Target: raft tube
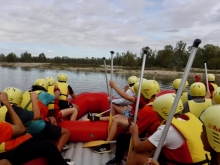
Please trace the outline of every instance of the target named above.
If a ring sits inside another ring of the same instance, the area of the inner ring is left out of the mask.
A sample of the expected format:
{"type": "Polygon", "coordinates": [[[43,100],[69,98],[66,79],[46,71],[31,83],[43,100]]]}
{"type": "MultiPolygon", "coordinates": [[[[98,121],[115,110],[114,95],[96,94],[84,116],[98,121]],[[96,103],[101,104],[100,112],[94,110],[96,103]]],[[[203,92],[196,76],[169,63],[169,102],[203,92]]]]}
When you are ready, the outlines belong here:
{"type": "MultiPolygon", "coordinates": [[[[108,131],[108,126],[109,122],[101,121],[89,122],[91,121],[79,121],[81,120],[75,121],[71,121],[67,120],[60,123],[60,126],[69,130],[70,131],[70,135],[69,142],[85,142],[97,140],[105,140],[107,139],[108,131]]],[[[108,95],[105,93],[98,92],[98,93],[91,92],[88,92],[77,95],[76,99],[71,99],[70,102],[75,104],[79,106],[79,112],[77,118],[78,119],[85,115],[89,112],[94,113],[100,113],[105,111],[109,109],[110,105],[108,99],[108,95]]],[[[121,132],[122,132],[122,130],[119,126],[118,129],[117,134],[121,132]]],[[[104,114],[108,116],[109,113],[104,114]]]]}

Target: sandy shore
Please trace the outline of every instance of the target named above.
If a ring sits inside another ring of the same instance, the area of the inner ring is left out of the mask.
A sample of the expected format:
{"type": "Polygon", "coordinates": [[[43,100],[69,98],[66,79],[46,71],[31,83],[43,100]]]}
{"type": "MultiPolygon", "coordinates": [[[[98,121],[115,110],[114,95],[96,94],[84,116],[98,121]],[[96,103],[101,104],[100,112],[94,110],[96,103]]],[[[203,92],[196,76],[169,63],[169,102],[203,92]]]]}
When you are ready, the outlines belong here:
{"type": "MultiPolygon", "coordinates": [[[[63,70],[74,71],[80,71],[105,72],[104,67],[91,67],[85,68],[87,67],[71,67],[64,65],[60,65],[58,66],[53,64],[45,63],[6,63],[0,62],[0,66],[7,67],[23,67],[30,68],[49,69],[63,70]]],[[[179,71],[172,71],[163,69],[159,70],[146,70],[144,71],[144,75],[146,75],[146,77],[150,77],[164,79],[170,79],[181,78],[184,71],[185,70],[179,71]]],[[[117,74],[126,74],[139,76],[140,74],[140,70],[130,70],[124,69],[120,67],[114,66],[114,73],[117,74]]],[[[191,70],[188,78],[190,79],[194,79],[195,75],[195,74],[199,74],[201,78],[202,81],[205,81],[205,73],[204,69],[196,68],[192,68],[191,70]]],[[[208,72],[211,73],[215,74],[217,80],[218,79],[219,81],[220,77],[220,71],[218,70],[212,70],[208,72]]],[[[110,66],[107,66],[107,72],[110,73],[110,66]]]]}

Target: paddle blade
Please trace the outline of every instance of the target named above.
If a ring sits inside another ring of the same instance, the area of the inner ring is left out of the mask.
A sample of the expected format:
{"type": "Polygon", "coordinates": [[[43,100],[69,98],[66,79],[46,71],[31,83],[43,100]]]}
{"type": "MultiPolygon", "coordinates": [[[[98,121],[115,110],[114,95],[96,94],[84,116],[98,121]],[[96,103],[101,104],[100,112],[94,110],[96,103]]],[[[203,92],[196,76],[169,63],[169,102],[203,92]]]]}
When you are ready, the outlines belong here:
{"type": "Polygon", "coordinates": [[[93,141],[87,142],[83,144],[83,148],[85,148],[97,146],[104,144],[107,144],[108,142],[109,141],[97,140],[95,141],[93,141]]]}

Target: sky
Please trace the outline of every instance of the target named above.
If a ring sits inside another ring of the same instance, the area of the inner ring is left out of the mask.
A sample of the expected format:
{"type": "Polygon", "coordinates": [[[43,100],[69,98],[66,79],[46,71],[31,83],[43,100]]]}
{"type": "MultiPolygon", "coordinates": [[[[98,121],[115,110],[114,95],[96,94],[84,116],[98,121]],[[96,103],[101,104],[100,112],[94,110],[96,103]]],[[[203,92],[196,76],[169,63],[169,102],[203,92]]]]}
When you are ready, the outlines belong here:
{"type": "Polygon", "coordinates": [[[110,51],[118,52],[120,53],[129,51],[138,55],[142,47],[148,46],[154,50],[158,50],[163,49],[165,45],[170,45],[175,46],[178,41],[186,42],[187,46],[191,46],[194,40],[198,38],[202,40],[201,48],[206,44],[211,44],[220,46],[220,0],[0,0],[0,52],[6,55],[12,52],[20,57],[20,54],[26,51],[32,54],[32,56],[37,56],[42,52],[49,58],[67,56],[73,58],[86,58],[84,57],[95,58],[110,57],[110,51]]]}

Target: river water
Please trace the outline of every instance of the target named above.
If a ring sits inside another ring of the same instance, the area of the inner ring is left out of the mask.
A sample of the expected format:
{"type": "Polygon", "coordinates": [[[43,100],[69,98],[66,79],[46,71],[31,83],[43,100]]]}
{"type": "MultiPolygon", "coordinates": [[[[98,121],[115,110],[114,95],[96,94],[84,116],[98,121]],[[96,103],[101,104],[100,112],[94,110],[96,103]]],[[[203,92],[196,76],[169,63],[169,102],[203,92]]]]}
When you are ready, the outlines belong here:
{"type": "MultiPolygon", "coordinates": [[[[53,76],[56,80],[59,73],[63,73],[67,74],[68,78],[67,82],[73,89],[76,94],[79,94],[83,92],[107,92],[106,78],[105,73],[101,72],[97,72],[73,71],[58,70],[44,69],[31,68],[15,67],[4,67],[0,66],[0,75],[1,79],[0,88],[1,91],[5,89],[7,87],[15,87],[21,89],[23,92],[30,89],[34,82],[37,78],[44,78],[48,76],[53,76]]],[[[117,74],[113,74],[113,79],[119,87],[123,89],[123,88],[127,83],[127,78],[131,75],[117,74]]],[[[161,80],[158,78],[156,79],[160,85],[161,89],[172,89],[172,83],[173,79],[166,79],[161,80]]],[[[113,96],[118,97],[117,93],[113,90],[113,96]]],[[[108,80],[110,80],[110,73],[107,74],[108,80]]],[[[144,75],[144,77],[148,79],[153,79],[146,76],[148,75],[144,75]]]]}

